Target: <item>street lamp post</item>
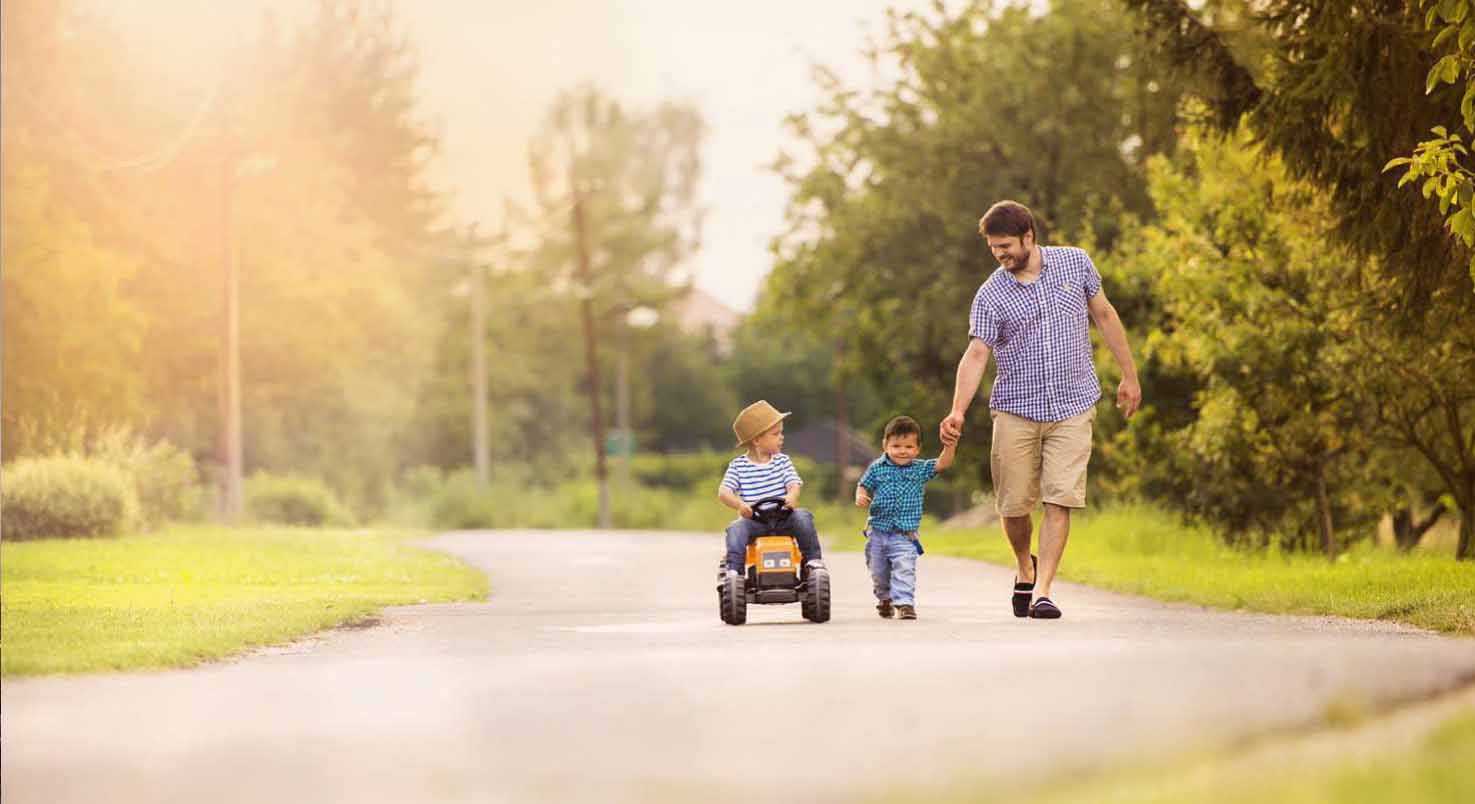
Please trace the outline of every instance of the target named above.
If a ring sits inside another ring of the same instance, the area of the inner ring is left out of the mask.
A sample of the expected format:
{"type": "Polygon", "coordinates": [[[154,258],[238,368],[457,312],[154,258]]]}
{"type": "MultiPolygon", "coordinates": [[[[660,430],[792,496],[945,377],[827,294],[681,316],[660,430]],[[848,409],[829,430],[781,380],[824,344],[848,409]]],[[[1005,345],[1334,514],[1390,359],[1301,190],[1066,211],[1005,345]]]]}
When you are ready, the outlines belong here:
{"type": "Polygon", "coordinates": [[[659,321],[659,312],[649,307],[640,306],[632,309],[625,316],[624,325],[621,329],[621,348],[619,353],[616,380],[617,427],[621,457],[621,477],[622,485],[628,486],[631,478],[631,459],[634,446],[633,429],[631,424],[630,407],[629,370],[631,345],[629,332],[633,329],[645,330],[653,326],[659,321]]]}

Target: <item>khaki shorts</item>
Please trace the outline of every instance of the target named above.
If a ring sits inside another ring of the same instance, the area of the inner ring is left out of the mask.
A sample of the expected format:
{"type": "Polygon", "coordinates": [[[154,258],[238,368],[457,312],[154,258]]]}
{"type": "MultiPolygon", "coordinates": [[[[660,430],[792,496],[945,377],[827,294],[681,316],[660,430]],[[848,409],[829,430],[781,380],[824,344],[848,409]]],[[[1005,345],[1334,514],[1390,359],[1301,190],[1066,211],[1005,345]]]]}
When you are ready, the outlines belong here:
{"type": "Polygon", "coordinates": [[[1069,508],[1085,508],[1087,468],[1092,448],[1092,435],[1095,412],[1094,408],[1060,422],[1038,422],[1004,411],[993,411],[993,433],[991,457],[991,471],[1000,516],[1013,517],[1030,515],[1039,501],[1069,508]]]}

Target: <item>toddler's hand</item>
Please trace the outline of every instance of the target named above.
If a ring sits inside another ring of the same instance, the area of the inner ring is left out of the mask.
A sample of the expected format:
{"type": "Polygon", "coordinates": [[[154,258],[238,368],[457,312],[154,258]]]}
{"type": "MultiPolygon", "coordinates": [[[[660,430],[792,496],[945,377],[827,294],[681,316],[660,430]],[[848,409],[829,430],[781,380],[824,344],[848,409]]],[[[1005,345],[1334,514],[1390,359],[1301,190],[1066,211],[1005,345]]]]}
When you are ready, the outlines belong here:
{"type": "Polygon", "coordinates": [[[868,508],[872,500],[869,494],[863,491],[858,491],[857,493],[855,502],[857,507],[868,508]]]}
{"type": "Polygon", "coordinates": [[[753,519],[753,508],[744,502],[740,504],[739,510],[740,516],[746,519],[753,519]]]}

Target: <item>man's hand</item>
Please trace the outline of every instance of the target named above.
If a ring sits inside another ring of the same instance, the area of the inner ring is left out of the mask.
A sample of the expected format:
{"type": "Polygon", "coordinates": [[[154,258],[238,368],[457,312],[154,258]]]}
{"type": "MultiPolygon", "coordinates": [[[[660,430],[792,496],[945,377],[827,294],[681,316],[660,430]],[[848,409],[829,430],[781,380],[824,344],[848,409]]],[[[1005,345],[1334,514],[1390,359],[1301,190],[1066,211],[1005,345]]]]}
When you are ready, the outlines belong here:
{"type": "Polygon", "coordinates": [[[741,502],[738,508],[740,516],[746,519],[753,519],[753,508],[745,502],[741,502]]]}
{"type": "Polygon", "coordinates": [[[1125,379],[1119,384],[1116,404],[1117,408],[1122,411],[1126,418],[1130,419],[1140,407],[1142,396],[1140,385],[1135,379],[1125,379]]]}
{"type": "Polygon", "coordinates": [[[855,501],[856,507],[868,508],[872,501],[870,494],[866,491],[864,487],[858,487],[856,492],[855,501]]]}
{"type": "Polygon", "coordinates": [[[945,446],[955,446],[958,442],[963,431],[964,419],[963,413],[951,413],[940,423],[940,439],[945,446]]]}

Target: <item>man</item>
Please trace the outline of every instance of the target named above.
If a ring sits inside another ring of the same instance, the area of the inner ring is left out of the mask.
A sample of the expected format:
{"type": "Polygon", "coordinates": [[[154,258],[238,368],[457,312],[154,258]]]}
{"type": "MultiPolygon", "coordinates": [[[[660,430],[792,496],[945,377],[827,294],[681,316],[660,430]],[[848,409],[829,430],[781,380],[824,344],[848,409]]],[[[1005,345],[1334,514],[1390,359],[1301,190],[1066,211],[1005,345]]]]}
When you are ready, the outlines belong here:
{"type": "Polygon", "coordinates": [[[1123,325],[1101,286],[1099,273],[1082,249],[1038,245],[1034,217],[1027,207],[1012,201],[1000,201],[983,216],[978,226],[1000,266],[977,291],[970,313],[970,343],[959,363],[951,412],[940,424],[941,441],[953,445],[961,436],[966,413],[978,389],[992,352],[998,355],[998,371],[989,399],[993,424],[991,469],[1002,525],[1019,564],[1012,599],[1015,616],[1054,620],[1062,615],[1049,593],[1068,539],[1071,511],[1085,506],[1086,472],[1091,449],[1095,405],[1102,394],[1092,361],[1088,319],[1094,321],[1122,372],[1116,404],[1129,419],[1140,406],[1141,390],[1123,325]],[[1032,511],[1041,499],[1045,506],[1038,561],[1031,555],[1032,511]]]}

